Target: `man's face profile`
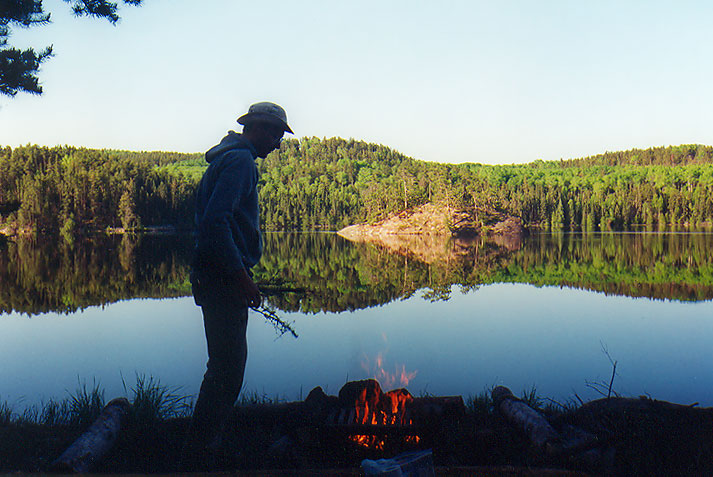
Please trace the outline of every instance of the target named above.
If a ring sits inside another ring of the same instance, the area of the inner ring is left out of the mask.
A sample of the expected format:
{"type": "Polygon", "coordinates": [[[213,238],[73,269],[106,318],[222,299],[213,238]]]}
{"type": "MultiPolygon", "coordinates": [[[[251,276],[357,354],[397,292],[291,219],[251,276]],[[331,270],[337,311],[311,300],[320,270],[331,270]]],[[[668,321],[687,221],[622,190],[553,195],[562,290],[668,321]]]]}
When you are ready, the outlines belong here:
{"type": "Polygon", "coordinates": [[[274,150],[279,148],[282,139],[284,135],[284,130],[268,123],[255,123],[253,127],[253,133],[251,139],[253,140],[253,144],[260,157],[265,157],[274,150]]]}

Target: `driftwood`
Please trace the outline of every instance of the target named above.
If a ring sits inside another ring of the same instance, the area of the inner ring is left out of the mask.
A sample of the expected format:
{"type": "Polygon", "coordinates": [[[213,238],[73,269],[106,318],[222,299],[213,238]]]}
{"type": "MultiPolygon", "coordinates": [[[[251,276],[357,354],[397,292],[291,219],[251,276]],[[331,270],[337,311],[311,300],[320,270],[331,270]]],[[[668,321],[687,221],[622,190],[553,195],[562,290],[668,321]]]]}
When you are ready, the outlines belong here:
{"type": "Polygon", "coordinates": [[[492,390],[492,396],[495,406],[503,415],[507,419],[527,434],[532,444],[539,449],[543,449],[547,448],[547,452],[552,452],[558,444],[561,438],[559,434],[540,413],[533,409],[520,399],[515,397],[509,389],[503,386],[499,386],[492,390]]]}
{"type": "Polygon", "coordinates": [[[108,403],[94,422],[59,458],[52,463],[51,467],[52,471],[83,473],[87,472],[104,457],[114,444],[131,405],[126,398],[116,398],[108,403]]]}
{"type": "Polygon", "coordinates": [[[514,396],[508,388],[499,385],[491,392],[495,406],[507,420],[526,433],[531,443],[536,450],[543,451],[547,457],[557,459],[565,459],[575,464],[591,467],[601,467],[612,468],[614,456],[614,448],[603,447],[597,436],[585,430],[570,424],[562,425],[558,432],[543,415],[522,400],[514,396]]]}

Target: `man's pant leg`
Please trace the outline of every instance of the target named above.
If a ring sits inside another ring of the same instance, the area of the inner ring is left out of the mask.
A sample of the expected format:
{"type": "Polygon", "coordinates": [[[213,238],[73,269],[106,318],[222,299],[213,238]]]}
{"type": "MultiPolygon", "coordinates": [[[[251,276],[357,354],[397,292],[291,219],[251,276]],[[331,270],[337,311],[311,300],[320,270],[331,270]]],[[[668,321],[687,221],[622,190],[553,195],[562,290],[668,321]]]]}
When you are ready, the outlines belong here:
{"type": "Polygon", "coordinates": [[[246,307],[233,303],[218,302],[214,303],[203,303],[202,307],[209,359],[197,402],[195,406],[184,453],[193,454],[202,454],[207,446],[219,436],[239,394],[242,384],[247,356],[246,332],[248,312],[246,307]]]}

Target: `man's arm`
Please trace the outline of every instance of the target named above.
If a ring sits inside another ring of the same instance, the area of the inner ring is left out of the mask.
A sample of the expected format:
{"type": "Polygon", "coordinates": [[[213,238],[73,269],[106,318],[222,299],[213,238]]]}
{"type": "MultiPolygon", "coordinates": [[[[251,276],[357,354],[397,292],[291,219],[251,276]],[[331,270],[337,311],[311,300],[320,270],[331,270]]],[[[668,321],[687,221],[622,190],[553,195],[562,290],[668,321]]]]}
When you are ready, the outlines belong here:
{"type": "Polygon", "coordinates": [[[236,280],[242,292],[245,296],[247,306],[255,308],[259,307],[262,302],[262,296],[257,286],[247,272],[245,268],[242,268],[238,273],[236,280]]]}

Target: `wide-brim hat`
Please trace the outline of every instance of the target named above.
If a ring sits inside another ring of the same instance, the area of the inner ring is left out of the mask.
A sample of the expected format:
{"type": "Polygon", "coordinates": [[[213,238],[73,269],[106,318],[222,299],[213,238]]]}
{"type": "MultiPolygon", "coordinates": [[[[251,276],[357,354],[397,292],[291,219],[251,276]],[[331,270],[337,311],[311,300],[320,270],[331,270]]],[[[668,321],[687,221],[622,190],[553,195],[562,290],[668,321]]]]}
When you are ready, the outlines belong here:
{"type": "Polygon", "coordinates": [[[285,110],[280,106],[271,102],[261,102],[251,105],[247,113],[237,119],[237,123],[244,125],[256,122],[261,122],[268,123],[283,129],[285,131],[294,134],[287,122],[287,118],[285,110]]]}

